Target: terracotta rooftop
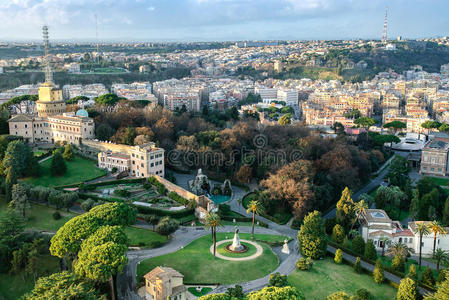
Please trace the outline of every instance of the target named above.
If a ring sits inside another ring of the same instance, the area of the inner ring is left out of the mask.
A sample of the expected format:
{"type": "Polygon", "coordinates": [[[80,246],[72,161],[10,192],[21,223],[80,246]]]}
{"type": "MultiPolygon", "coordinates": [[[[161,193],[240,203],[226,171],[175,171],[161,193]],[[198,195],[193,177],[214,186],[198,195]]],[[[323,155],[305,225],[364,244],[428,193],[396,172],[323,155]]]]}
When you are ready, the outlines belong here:
{"type": "Polygon", "coordinates": [[[173,277],[184,277],[183,275],[174,269],[169,267],[160,267],[160,266],[155,268],[151,271],[144,275],[145,279],[151,282],[155,282],[158,278],[162,280],[167,279],[173,277]]]}

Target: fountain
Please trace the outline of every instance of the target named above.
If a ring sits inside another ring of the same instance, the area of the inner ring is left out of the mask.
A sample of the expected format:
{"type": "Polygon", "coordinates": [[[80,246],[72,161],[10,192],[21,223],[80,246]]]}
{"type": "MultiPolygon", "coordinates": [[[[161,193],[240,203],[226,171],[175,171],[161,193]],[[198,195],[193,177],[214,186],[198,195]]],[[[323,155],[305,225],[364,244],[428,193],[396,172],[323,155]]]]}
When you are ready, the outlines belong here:
{"type": "Polygon", "coordinates": [[[247,251],[247,247],[246,246],[241,244],[240,242],[239,235],[238,236],[239,230],[237,226],[235,228],[235,232],[232,244],[226,246],[226,250],[233,253],[242,253],[247,251]]]}

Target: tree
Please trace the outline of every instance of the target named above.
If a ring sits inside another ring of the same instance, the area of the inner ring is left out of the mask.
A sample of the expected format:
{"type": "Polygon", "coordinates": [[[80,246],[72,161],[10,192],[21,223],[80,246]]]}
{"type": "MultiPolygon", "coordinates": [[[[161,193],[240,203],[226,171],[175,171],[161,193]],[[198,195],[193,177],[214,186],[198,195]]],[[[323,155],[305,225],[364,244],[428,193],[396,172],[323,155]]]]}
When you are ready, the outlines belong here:
{"type": "Polygon", "coordinates": [[[427,295],[423,298],[426,300],[445,300],[449,299],[449,278],[446,278],[438,287],[437,292],[432,295],[427,295]]]}
{"type": "Polygon", "coordinates": [[[342,263],[343,257],[343,253],[341,249],[337,249],[335,253],[334,259],[335,263],[340,264],[342,263]]]}
{"type": "Polygon", "coordinates": [[[411,264],[409,268],[409,270],[406,277],[409,278],[410,278],[416,281],[418,278],[416,267],[416,265],[415,264],[411,264]]]}
{"type": "Polygon", "coordinates": [[[381,256],[383,257],[385,254],[385,247],[391,243],[391,240],[387,237],[385,236],[381,236],[379,239],[379,241],[381,245],[382,251],[381,256]]]}
{"type": "Polygon", "coordinates": [[[344,133],[344,129],[345,129],[341,122],[335,122],[332,126],[331,128],[334,130],[335,134],[342,134],[344,133]]]}
{"type": "Polygon", "coordinates": [[[247,300],[260,300],[264,299],[277,300],[283,300],[287,299],[292,300],[304,300],[305,298],[303,294],[295,288],[290,286],[286,286],[284,287],[266,287],[261,290],[252,292],[247,295],[247,300]]]}
{"type": "Polygon", "coordinates": [[[449,226],[449,197],[447,197],[447,198],[444,205],[442,216],[442,222],[444,225],[445,226],[449,226]]]}
{"type": "Polygon", "coordinates": [[[356,222],[360,217],[364,212],[365,214],[366,209],[368,209],[368,204],[363,200],[361,200],[355,203],[354,204],[353,208],[356,213],[356,216],[351,226],[351,230],[350,228],[351,231],[353,227],[356,222]]]}
{"type": "Polygon", "coordinates": [[[309,257],[314,259],[318,259],[324,256],[326,252],[327,244],[326,235],[321,213],[316,211],[310,213],[305,217],[303,222],[298,233],[298,238],[299,248],[301,252],[304,256],[309,257]]]}
{"type": "Polygon", "coordinates": [[[352,251],[354,251],[356,253],[361,255],[364,254],[365,248],[365,243],[363,239],[360,235],[357,235],[352,241],[352,251]]]}
{"type": "Polygon", "coordinates": [[[113,106],[118,103],[121,99],[116,94],[108,93],[110,94],[105,94],[97,97],[95,98],[94,99],[95,102],[100,105],[113,106]]]}
{"type": "Polygon", "coordinates": [[[252,172],[253,172],[252,168],[248,165],[246,164],[242,164],[244,165],[241,165],[237,173],[236,172],[236,177],[239,182],[246,184],[251,180],[252,176],[252,172]]]}
{"type": "Polygon", "coordinates": [[[67,161],[69,161],[73,160],[74,156],[73,152],[73,148],[72,148],[71,144],[66,144],[64,149],[63,158],[67,161]]]}
{"type": "Polygon", "coordinates": [[[401,254],[396,254],[393,258],[391,266],[393,270],[400,272],[404,272],[405,268],[405,263],[404,259],[401,254]]]}
{"type": "Polygon", "coordinates": [[[27,187],[22,183],[18,183],[14,185],[13,184],[12,193],[12,199],[9,205],[9,206],[14,208],[17,212],[21,214],[24,219],[25,217],[25,211],[31,207],[30,205],[29,198],[27,194],[27,187]]]}
{"type": "Polygon", "coordinates": [[[354,213],[354,203],[352,199],[352,192],[347,186],[342,192],[341,199],[337,202],[336,207],[336,214],[337,220],[344,223],[345,224],[349,224],[350,220],[352,220],[354,213]]]}
{"type": "Polygon", "coordinates": [[[408,255],[410,251],[410,250],[405,244],[398,242],[394,242],[389,248],[387,252],[387,255],[394,256],[399,256],[403,258],[406,258],[408,255]]]}
{"type": "Polygon", "coordinates": [[[370,238],[366,244],[365,249],[364,256],[369,259],[375,261],[377,258],[377,252],[374,245],[373,241],[370,238]]]}
{"type": "Polygon", "coordinates": [[[113,136],[115,132],[113,128],[108,124],[106,123],[100,123],[96,128],[96,138],[101,141],[107,141],[113,136]]]}
{"type": "Polygon", "coordinates": [[[441,236],[445,236],[447,233],[441,223],[435,220],[428,224],[428,225],[430,232],[433,233],[433,256],[435,256],[436,245],[436,241],[437,235],[441,236]]]}
{"type": "Polygon", "coordinates": [[[285,126],[291,124],[291,119],[289,115],[288,114],[284,114],[286,115],[281,116],[278,121],[279,124],[283,126],[285,126]]]}
{"type": "Polygon", "coordinates": [[[34,280],[34,284],[35,282],[36,284],[37,272],[39,261],[38,253],[37,249],[32,249],[30,252],[29,250],[27,262],[25,269],[27,274],[32,275],[34,280]]]}
{"type": "Polygon", "coordinates": [[[345,237],[345,234],[344,229],[340,224],[336,224],[333,228],[332,233],[332,240],[337,243],[340,244],[342,243],[345,237]]]}
{"type": "Polygon", "coordinates": [[[289,285],[288,283],[287,276],[285,275],[283,275],[278,272],[270,274],[269,281],[269,285],[267,286],[282,287],[289,285]]]}
{"type": "Polygon", "coordinates": [[[178,228],[179,226],[178,222],[176,220],[172,219],[169,217],[165,217],[160,220],[156,228],[156,231],[160,234],[166,236],[167,240],[169,238],[170,234],[174,233],[178,228]]]}
{"type": "Polygon", "coordinates": [[[437,248],[434,253],[433,256],[433,257],[436,261],[436,269],[438,272],[440,264],[442,262],[446,264],[449,263],[449,252],[445,251],[440,248],[437,248]]]}
{"type": "Polygon", "coordinates": [[[376,264],[373,273],[373,278],[376,283],[379,284],[383,283],[385,279],[382,263],[380,258],[377,259],[376,264]]]}
{"type": "Polygon", "coordinates": [[[377,123],[377,121],[369,117],[358,117],[354,122],[354,124],[367,130],[370,127],[377,123]]]}
{"type": "Polygon", "coordinates": [[[112,300],[115,299],[114,286],[114,278],[124,267],[128,260],[126,255],[128,238],[120,226],[110,226],[106,225],[101,227],[94,233],[82,242],[81,248],[78,254],[78,258],[75,263],[74,268],[75,274],[81,278],[86,278],[98,282],[110,282],[112,300]]]}
{"type": "Polygon", "coordinates": [[[357,257],[353,267],[355,272],[357,273],[361,273],[361,261],[360,257],[357,257]]]}
{"type": "Polygon", "coordinates": [[[441,124],[438,128],[439,131],[442,132],[448,133],[449,131],[449,124],[441,124]]]}
{"type": "Polygon", "coordinates": [[[221,226],[221,221],[219,215],[215,213],[211,212],[207,214],[205,220],[205,228],[208,229],[210,228],[213,241],[213,254],[215,258],[216,252],[216,230],[217,226],[221,226]]]}
{"type": "Polygon", "coordinates": [[[64,175],[67,169],[66,164],[59,150],[55,150],[52,157],[50,169],[52,176],[60,176],[64,175]]]}
{"type": "Polygon", "coordinates": [[[95,300],[99,297],[93,286],[86,282],[80,280],[76,278],[75,274],[67,271],[59,273],[55,273],[49,276],[39,278],[36,283],[32,291],[24,295],[23,299],[27,300],[44,299],[74,299],[95,300]]]}
{"type": "Polygon", "coordinates": [[[416,230],[419,236],[419,270],[421,270],[422,258],[422,239],[424,235],[426,235],[430,234],[429,227],[423,222],[415,222],[416,230]]]}
{"type": "Polygon", "coordinates": [[[398,300],[416,300],[419,298],[419,294],[416,283],[413,279],[409,278],[405,278],[400,281],[396,298],[398,300]]]}
{"type": "MultiPolygon", "coordinates": [[[[27,258],[27,254],[24,248],[22,248],[16,250],[12,252],[12,256],[10,273],[13,274],[18,275],[16,274],[21,274],[26,264],[27,258]]],[[[22,278],[25,282],[25,280],[22,274],[22,278]]]]}
{"type": "Polygon", "coordinates": [[[432,269],[431,269],[428,267],[426,267],[422,273],[421,277],[421,281],[426,284],[431,286],[435,285],[435,279],[433,276],[433,274],[432,269]]]}
{"type": "Polygon", "coordinates": [[[388,129],[393,131],[396,136],[397,131],[402,130],[400,129],[405,129],[407,127],[406,124],[400,121],[394,121],[387,123],[383,125],[384,128],[388,128],[388,129]]]}
{"type": "Polygon", "coordinates": [[[147,223],[153,226],[153,231],[155,230],[155,226],[157,225],[160,219],[157,215],[147,215],[145,219],[147,223]]]}
{"type": "Polygon", "coordinates": [[[232,288],[232,287],[227,289],[227,293],[226,293],[229,298],[230,296],[230,299],[244,299],[245,297],[244,295],[242,286],[238,285],[234,285],[236,286],[232,288]]]}
{"type": "Polygon", "coordinates": [[[261,214],[262,210],[262,208],[259,201],[255,200],[252,200],[248,205],[246,213],[252,213],[252,223],[251,238],[254,239],[254,232],[255,221],[255,217],[256,213],[257,215],[261,214]]]}

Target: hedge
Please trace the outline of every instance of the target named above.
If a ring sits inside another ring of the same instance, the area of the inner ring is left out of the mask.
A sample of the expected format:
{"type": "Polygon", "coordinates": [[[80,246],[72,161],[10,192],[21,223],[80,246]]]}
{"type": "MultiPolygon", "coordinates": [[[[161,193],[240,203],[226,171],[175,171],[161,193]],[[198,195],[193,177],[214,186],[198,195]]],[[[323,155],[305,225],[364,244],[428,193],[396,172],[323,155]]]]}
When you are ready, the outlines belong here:
{"type": "Polygon", "coordinates": [[[194,209],[186,209],[175,211],[164,210],[145,206],[140,206],[134,205],[136,208],[138,213],[143,214],[153,214],[159,216],[169,216],[173,218],[181,218],[189,215],[194,213],[194,209]]]}
{"type": "MultiPolygon", "coordinates": [[[[133,179],[121,179],[106,181],[99,182],[87,184],[83,182],[60,186],[54,187],[60,189],[65,188],[78,187],[82,184],[84,183],[85,185],[89,187],[93,187],[104,186],[113,184],[130,183],[141,183],[145,181],[145,178],[137,178],[133,179]]],[[[103,175],[96,177],[99,178],[105,176],[103,175]]]]}
{"type": "Polygon", "coordinates": [[[169,198],[181,204],[186,206],[188,204],[188,200],[180,195],[173,191],[171,191],[168,195],[169,198]]]}
{"type": "MultiPolygon", "coordinates": [[[[245,216],[240,217],[224,216],[222,216],[221,219],[225,221],[232,221],[235,219],[236,222],[252,222],[252,218],[248,217],[243,217],[245,216]]],[[[268,224],[264,223],[264,222],[258,221],[256,219],[256,224],[259,222],[259,225],[262,227],[268,228],[268,224]]]]}

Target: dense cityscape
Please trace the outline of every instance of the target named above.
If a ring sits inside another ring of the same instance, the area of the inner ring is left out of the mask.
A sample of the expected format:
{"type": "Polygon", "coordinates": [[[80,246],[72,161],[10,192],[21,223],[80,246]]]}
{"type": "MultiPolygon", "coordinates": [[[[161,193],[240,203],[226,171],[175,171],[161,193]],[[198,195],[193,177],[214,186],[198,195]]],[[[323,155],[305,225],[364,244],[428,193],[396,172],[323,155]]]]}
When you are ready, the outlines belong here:
{"type": "MultiPolygon", "coordinates": [[[[444,29],[426,31],[428,38],[391,37],[389,31],[390,13],[395,7],[365,6],[366,11],[374,10],[383,23],[378,38],[328,39],[280,39],[267,39],[191,41],[132,41],[116,39],[110,42],[99,39],[98,26],[108,26],[95,15],[96,38],[85,42],[51,38],[59,21],[40,22],[41,37],[0,35],[0,73],[0,299],[80,299],[217,300],[316,299],[339,300],[449,300],[449,40],[444,29]]],[[[13,1],[0,7],[12,16],[15,8],[28,9],[31,4],[13,1]]],[[[311,13],[309,6],[296,5],[290,10],[311,13]]],[[[217,0],[198,4],[220,8],[224,4],[217,0]]],[[[332,16],[316,16],[336,23],[332,16]]],[[[60,1],[54,1],[55,7],[66,8],[60,1]]],[[[436,8],[429,6],[427,13],[436,13],[436,8]]],[[[329,4],[338,15],[337,3],[329,4]]],[[[149,12],[158,11],[155,6],[147,6],[149,12]]],[[[259,5],[271,8],[270,0],[259,5]]],[[[410,1],[410,10],[420,1],[410,1]]]]}

